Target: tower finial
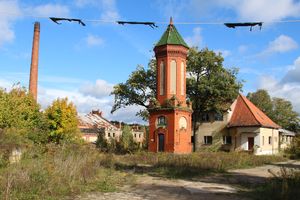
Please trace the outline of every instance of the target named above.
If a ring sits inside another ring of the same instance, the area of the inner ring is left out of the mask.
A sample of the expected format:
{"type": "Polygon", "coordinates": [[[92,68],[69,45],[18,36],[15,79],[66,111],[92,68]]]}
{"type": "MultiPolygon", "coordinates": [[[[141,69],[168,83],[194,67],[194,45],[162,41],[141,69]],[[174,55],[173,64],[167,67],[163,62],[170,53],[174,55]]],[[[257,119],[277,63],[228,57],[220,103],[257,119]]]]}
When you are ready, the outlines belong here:
{"type": "Polygon", "coordinates": [[[168,24],[173,25],[173,20],[171,16],[170,19],[170,23],[168,24]]]}

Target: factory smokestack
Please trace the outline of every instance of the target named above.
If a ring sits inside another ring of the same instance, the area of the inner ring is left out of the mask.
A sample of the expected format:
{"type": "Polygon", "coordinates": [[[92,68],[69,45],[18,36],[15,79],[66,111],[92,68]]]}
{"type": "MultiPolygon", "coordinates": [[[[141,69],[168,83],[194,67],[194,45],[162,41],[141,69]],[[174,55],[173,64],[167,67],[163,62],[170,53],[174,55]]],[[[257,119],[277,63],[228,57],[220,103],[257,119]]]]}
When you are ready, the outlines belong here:
{"type": "Polygon", "coordinates": [[[32,50],[31,64],[30,73],[29,89],[29,93],[33,96],[36,101],[37,101],[37,97],[38,77],[38,68],[39,50],[40,31],[40,24],[39,22],[35,22],[34,27],[33,41],[32,50]]]}

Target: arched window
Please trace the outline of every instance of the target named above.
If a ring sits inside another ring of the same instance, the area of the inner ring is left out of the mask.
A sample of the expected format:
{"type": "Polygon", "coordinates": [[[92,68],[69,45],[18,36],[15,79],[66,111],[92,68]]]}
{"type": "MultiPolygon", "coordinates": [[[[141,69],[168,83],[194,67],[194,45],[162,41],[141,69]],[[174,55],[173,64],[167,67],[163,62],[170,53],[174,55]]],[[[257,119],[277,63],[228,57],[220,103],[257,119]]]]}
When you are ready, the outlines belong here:
{"type": "Polygon", "coordinates": [[[177,82],[177,72],[176,61],[174,60],[171,61],[170,74],[170,94],[176,94],[177,82]]]}
{"type": "Polygon", "coordinates": [[[167,124],[166,119],[166,117],[164,116],[159,116],[158,119],[157,124],[160,125],[166,125],[167,124]]]}
{"type": "Polygon", "coordinates": [[[165,69],[164,62],[163,60],[160,64],[160,95],[164,95],[165,85],[165,69]]]}
{"type": "Polygon", "coordinates": [[[179,120],[179,128],[182,129],[186,129],[187,127],[187,121],[185,117],[181,117],[179,120]]]}
{"type": "Polygon", "coordinates": [[[184,67],[184,63],[182,60],[181,65],[181,76],[180,74],[181,78],[181,95],[184,95],[185,89],[184,87],[185,83],[184,85],[185,80],[184,67]]]}

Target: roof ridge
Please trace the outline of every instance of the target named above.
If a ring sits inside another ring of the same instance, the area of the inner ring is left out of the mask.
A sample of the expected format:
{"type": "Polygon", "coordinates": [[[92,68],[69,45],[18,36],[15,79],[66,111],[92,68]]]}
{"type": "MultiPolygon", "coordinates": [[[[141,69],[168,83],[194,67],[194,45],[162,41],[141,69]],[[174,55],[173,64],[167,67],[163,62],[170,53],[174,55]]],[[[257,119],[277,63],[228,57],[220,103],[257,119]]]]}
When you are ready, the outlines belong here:
{"type": "MultiPolygon", "coordinates": [[[[258,120],[253,112],[253,111],[250,107],[245,99],[247,98],[245,97],[241,94],[239,94],[242,98],[242,99],[251,113],[252,114],[254,118],[258,123],[259,124],[262,126],[263,126],[261,122],[259,121],[261,120],[258,120]]],[[[247,100],[249,101],[248,98],[247,100]]]]}

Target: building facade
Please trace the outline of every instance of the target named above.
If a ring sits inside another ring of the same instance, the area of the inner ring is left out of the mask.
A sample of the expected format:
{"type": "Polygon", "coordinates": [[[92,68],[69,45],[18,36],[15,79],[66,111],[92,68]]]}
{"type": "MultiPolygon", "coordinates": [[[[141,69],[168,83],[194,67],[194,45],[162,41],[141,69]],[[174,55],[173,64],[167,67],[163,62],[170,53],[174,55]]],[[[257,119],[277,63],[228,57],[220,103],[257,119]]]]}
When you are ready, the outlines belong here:
{"type": "Polygon", "coordinates": [[[192,112],[191,105],[186,103],[186,62],[188,47],[176,29],[171,19],[167,29],[157,44],[154,49],[157,65],[156,99],[151,101],[149,111],[150,115],[149,120],[149,141],[148,148],[152,152],[190,153],[192,150],[191,137],[192,129],[191,116],[192,112]]]}
{"type": "Polygon", "coordinates": [[[100,129],[104,130],[105,137],[107,140],[114,139],[118,141],[122,134],[121,128],[115,126],[102,116],[102,112],[98,110],[93,111],[88,114],[84,115],[80,115],[78,116],[79,122],[78,128],[79,128],[82,134],[82,140],[83,138],[86,142],[90,142],[93,143],[97,141],[98,135],[100,131],[100,129]]]}
{"type": "Polygon", "coordinates": [[[223,115],[217,115],[213,113],[204,114],[201,119],[201,122],[198,122],[198,128],[196,134],[197,140],[197,150],[201,150],[203,148],[207,148],[214,146],[219,149],[230,151],[250,151],[257,155],[274,154],[278,153],[280,149],[286,148],[286,143],[291,140],[291,138],[294,134],[287,132],[280,131],[280,126],[273,122],[271,119],[244,96],[240,94],[231,106],[228,112],[223,115]],[[280,141],[285,139],[285,143],[280,141]]]}

